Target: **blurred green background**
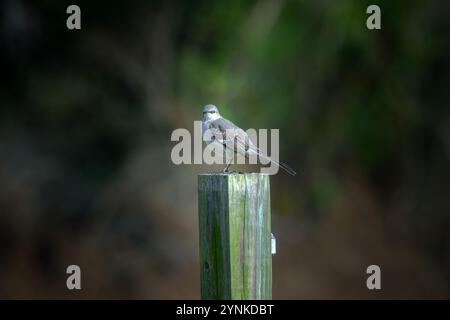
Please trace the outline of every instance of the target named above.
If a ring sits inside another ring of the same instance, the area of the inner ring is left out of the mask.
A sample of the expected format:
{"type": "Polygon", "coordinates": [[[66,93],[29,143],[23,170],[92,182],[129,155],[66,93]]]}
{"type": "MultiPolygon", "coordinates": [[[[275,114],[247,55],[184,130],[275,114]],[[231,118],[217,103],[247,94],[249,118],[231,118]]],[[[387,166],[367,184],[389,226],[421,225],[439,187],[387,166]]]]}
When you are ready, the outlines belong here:
{"type": "Polygon", "coordinates": [[[199,279],[196,174],[215,169],[198,165],[174,166],[170,160],[172,130],[182,127],[192,130],[193,121],[202,119],[201,108],[210,102],[218,105],[223,115],[244,128],[280,128],[280,158],[299,172],[294,178],[281,171],[271,179],[273,233],[277,236],[277,252],[273,260],[273,298],[450,298],[450,108],[449,104],[450,10],[447,1],[362,1],[358,0],[282,1],[75,1],[81,7],[81,31],[68,31],[66,8],[73,2],[4,0],[0,4],[0,298],[199,298],[199,279]],[[66,266],[77,263],[82,269],[82,290],[77,292],[66,290],[66,266]],[[374,292],[366,289],[366,268],[375,263],[382,269],[382,290],[374,292]],[[366,7],[378,3],[382,13],[382,31],[371,31],[366,28],[366,7]]]}

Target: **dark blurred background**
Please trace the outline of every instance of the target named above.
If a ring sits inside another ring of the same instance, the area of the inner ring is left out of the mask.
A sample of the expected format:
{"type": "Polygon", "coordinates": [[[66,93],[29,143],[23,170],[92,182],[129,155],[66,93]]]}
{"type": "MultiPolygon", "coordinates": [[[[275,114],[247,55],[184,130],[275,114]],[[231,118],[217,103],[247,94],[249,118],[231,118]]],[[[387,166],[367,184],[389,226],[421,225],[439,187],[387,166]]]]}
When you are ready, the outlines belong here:
{"type": "Polygon", "coordinates": [[[224,115],[245,128],[280,128],[280,157],[300,173],[293,178],[282,171],[271,179],[273,233],[277,236],[277,252],[273,260],[273,298],[450,298],[450,108],[449,104],[450,10],[447,1],[362,1],[358,0],[322,1],[111,1],[44,1],[1,0],[0,11],[0,298],[199,298],[199,279],[196,175],[214,168],[192,165],[174,166],[170,160],[172,130],[183,127],[192,131],[193,121],[201,119],[202,105],[216,103],[224,115]],[[366,267],[371,264],[381,265],[383,290],[374,292],[366,289],[366,267]],[[66,266],[76,264],[82,268],[82,291],[66,290],[66,266]],[[366,28],[366,7],[378,3],[382,13],[382,31],[371,31],[366,28]],[[81,6],[81,31],[69,31],[66,27],[66,7],[72,3],[81,6]]]}

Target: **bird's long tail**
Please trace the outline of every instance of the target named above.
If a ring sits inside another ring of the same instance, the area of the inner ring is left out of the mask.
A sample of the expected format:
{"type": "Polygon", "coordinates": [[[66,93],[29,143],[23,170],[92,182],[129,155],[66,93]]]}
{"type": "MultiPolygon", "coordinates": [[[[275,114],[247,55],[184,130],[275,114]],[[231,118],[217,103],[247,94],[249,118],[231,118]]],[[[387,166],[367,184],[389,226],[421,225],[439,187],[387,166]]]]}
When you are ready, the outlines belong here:
{"type": "Polygon", "coordinates": [[[293,176],[295,176],[297,174],[296,171],[295,171],[285,163],[280,161],[276,161],[272,159],[270,159],[271,161],[283,169],[288,173],[293,176]]]}
{"type": "Polygon", "coordinates": [[[247,149],[247,143],[241,143],[243,142],[238,140],[236,141],[237,145],[237,149],[238,149],[248,157],[250,152],[259,156],[269,161],[274,163],[279,167],[280,167],[288,173],[293,176],[297,174],[295,170],[294,170],[286,164],[280,161],[273,160],[272,158],[268,156],[257,147],[252,144],[251,144],[249,149],[247,149]]]}
{"type": "Polygon", "coordinates": [[[265,159],[270,161],[274,163],[281,168],[291,175],[294,176],[297,174],[295,170],[294,170],[286,164],[284,162],[278,161],[275,160],[267,156],[263,155],[260,152],[259,156],[263,157],[265,159]]]}

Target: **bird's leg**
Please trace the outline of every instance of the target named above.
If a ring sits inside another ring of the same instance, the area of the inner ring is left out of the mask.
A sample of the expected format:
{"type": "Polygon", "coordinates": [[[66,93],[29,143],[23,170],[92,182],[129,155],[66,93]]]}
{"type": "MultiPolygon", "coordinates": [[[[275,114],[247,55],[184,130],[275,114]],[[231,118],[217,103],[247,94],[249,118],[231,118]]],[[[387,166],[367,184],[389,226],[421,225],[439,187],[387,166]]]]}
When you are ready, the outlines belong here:
{"type": "Polygon", "coordinates": [[[223,171],[223,173],[230,172],[228,170],[233,160],[232,156],[231,159],[223,171]]]}

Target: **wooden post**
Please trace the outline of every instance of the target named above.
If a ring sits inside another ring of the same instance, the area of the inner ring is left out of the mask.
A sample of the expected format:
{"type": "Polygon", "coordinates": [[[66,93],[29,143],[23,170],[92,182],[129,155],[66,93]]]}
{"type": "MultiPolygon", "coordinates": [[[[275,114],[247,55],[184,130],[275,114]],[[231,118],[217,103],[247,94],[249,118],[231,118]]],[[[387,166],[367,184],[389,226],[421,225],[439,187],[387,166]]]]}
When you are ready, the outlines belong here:
{"type": "Polygon", "coordinates": [[[272,267],[271,244],[270,199],[270,187],[268,175],[257,173],[240,174],[236,173],[200,174],[198,180],[199,222],[201,293],[201,299],[272,299],[272,267]]]}

